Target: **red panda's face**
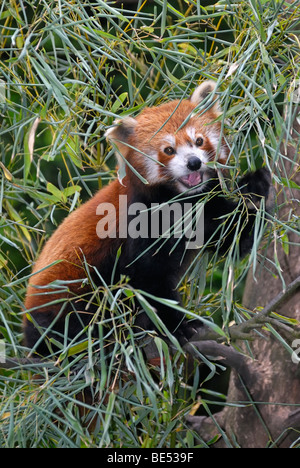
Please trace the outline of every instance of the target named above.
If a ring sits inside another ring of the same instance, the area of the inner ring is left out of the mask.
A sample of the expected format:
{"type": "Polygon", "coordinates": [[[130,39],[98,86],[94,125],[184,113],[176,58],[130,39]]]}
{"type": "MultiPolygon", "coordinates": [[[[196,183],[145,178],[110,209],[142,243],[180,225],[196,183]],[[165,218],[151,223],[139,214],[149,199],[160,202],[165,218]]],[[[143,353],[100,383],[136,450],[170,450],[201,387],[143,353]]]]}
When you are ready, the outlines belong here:
{"type": "Polygon", "coordinates": [[[214,89],[212,82],[206,82],[199,86],[189,100],[175,101],[156,107],[146,108],[136,119],[130,118],[125,118],[118,127],[114,127],[107,132],[107,136],[117,144],[119,150],[128,161],[147,181],[151,185],[170,183],[175,187],[178,192],[190,191],[199,192],[205,190],[205,182],[211,177],[212,171],[206,164],[217,159],[225,163],[228,153],[228,148],[224,144],[220,129],[220,123],[214,122],[220,113],[216,102],[204,113],[194,108],[214,89]]]}

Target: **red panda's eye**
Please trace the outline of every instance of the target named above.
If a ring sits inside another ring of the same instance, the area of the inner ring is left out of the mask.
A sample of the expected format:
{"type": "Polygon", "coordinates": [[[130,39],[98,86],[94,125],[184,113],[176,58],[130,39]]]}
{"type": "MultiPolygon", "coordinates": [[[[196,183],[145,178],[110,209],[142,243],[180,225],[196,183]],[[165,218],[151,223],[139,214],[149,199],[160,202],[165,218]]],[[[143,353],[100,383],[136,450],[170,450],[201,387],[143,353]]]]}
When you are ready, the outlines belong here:
{"type": "Polygon", "coordinates": [[[164,150],[165,154],[167,154],[169,156],[173,155],[174,153],[175,155],[175,149],[172,147],[166,147],[164,150]]]}
{"type": "Polygon", "coordinates": [[[203,145],[204,141],[202,137],[198,137],[196,140],[196,146],[197,146],[199,147],[203,145]]]}

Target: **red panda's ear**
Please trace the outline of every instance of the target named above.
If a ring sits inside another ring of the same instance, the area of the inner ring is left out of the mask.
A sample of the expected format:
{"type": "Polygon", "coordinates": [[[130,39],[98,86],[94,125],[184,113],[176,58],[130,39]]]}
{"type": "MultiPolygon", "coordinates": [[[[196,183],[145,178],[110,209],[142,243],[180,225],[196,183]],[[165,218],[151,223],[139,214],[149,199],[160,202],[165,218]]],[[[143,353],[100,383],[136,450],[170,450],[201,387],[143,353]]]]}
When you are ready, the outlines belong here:
{"type": "Polygon", "coordinates": [[[114,125],[106,131],[105,135],[107,139],[116,145],[118,149],[122,154],[125,158],[129,150],[128,142],[131,135],[133,135],[137,122],[133,117],[127,117],[123,119],[119,119],[115,120],[114,125]]]}
{"type": "MultiPolygon", "coordinates": [[[[214,92],[216,88],[216,83],[211,80],[207,80],[197,87],[193,93],[190,98],[190,101],[196,106],[202,102],[205,99],[212,93],[214,92]]],[[[218,101],[216,97],[215,100],[213,107],[209,108],[211,109],[217,113],[220,113],[220,109],[218,101]]]]}

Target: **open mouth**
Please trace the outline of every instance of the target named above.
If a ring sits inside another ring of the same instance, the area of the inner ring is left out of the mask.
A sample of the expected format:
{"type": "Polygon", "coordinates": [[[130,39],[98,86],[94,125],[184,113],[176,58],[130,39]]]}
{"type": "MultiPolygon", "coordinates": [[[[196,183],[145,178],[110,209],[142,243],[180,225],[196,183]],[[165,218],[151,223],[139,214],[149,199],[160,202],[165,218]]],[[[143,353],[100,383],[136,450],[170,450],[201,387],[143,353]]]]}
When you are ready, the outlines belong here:
{"type": "Polygon", "coordinates": [[[178,180],[188,188],[197,186],[198,185],[202,182],[202,174],[199,172],[192,172],[186,176],[182,177],[179,179],[178,180]]]}

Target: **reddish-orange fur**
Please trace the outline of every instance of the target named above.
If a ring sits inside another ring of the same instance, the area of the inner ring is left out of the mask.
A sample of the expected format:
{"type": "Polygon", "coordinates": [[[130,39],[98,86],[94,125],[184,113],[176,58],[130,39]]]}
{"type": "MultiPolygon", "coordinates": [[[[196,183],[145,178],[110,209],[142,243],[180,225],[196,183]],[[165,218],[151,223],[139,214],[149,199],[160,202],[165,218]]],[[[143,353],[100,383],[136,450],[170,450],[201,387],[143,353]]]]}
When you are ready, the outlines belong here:
{"type": "MultiPolygon", "coordinates": [[[[45,286],[58,279],[66,281],[81,279],[86,276],[83,265],[85,260],[89,265],[93,265],[101,263],[102,257],[106,255],[109,248],[117,251],[120,243],[118,239],[110,239],[108,238],[100,240],[96,235],[96,226],[100,218],[96,214],[96,209],[100,203],[109,202],[114,204],[116,208],[118,221],[118,197],[120,193],[125,192],[125,188],[116,180],[99,192],[90,200],[69,216],[65,220],[46,244],[33,270],[33,275],[30,280],[28,290],[25,306],[28,310],[32,308],[39,307],[49,302],[62,297],[62,294],[48,296],[36,294],[46,291],[44,290],[38,290],[34,285],[45,286]],[[41,272],[38,272],[58,260],[63,261],[41,272]]],[[[79,294],[82,290],[79,283],[72,286],[72,292],[79,294]]]]}

